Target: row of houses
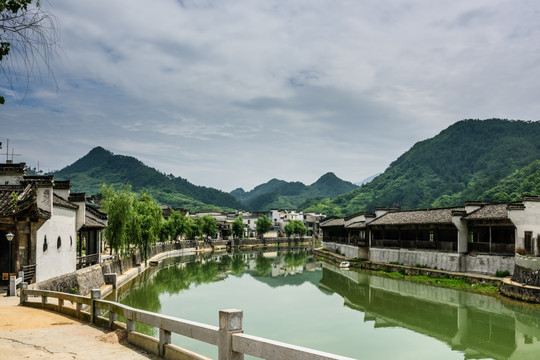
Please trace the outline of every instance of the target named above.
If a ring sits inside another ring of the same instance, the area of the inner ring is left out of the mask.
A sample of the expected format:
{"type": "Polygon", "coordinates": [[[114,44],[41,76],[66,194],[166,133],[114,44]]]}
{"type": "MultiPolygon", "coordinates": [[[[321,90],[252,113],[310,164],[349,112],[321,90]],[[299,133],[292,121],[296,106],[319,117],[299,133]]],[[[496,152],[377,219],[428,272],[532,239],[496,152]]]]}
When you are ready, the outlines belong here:
{"type": "Polygon", "coordinates": [[[162,205],[162,210],[164,218],[168,218],[173,210],[182,212],[186,216],[193,218],[197,217],[210,216],[215,219],[218,225],[218,232],[215,239],[220,240],[227,240],[233,238],[232,225],[235,219],[241,216],[244,224],[244,231],[243,238],[257,237],[256,224],[259,218],[266,215],[273,225],[273,229],[264,235],[264,237],[271,238],[282,237],[285,233],[285,226],[290,221],[295,220],[303,222],[307,230],[306,236],[312,237],[317,241],[322,235],[318,224],[327,217],[323,214],[310,212],[306,213],[301,211],[293,210],[274,209],[266,211],[249,212],[245,211],[228,212],[210,211],[201,211],[191,214],[189,211],[181,209],[173,209],[166,205],[162,205]]]}
{"type": "Polygon", "coordinates": [[[81,262],[96,263],[100,261],[101,231],[107,226],[107,216],[98,210],[95,205],[87,201],[84,193],[71,193],[69,181],[55,180],[53,176],[27,176],[25,163],[8,163],[0,164],[0,270],[3,286],[8,283],[10,274],[14,275],[23,270],[25,274],[25,280],[39,282],[56,276],[75,271],[81,262]]]}
{"type": "Polygon", "coordinates": [[[343,218],[330,218],[320,224],[323,234],[324,247],[332,251],[338,251],[352,258],[364,258],[375,262],[396,263],[413,266],[417,265],[452,271],[472,272],[492,274],[498,270],[514,272],[514,255],[516,251],[536,256],[540,255],[540,196],[523,196],[521,201],[506,203],[468,202],[458,207],[406,211],[393,207],[377,207],[374,212],[362,212],[343,218]]]}

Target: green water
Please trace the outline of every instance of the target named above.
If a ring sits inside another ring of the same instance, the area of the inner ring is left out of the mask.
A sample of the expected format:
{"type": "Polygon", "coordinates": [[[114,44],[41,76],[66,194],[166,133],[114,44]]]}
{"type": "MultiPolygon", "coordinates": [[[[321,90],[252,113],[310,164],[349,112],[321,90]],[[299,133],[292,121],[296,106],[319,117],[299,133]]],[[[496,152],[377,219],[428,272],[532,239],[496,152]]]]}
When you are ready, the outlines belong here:
{"type": "MultiPolygon", "coordinates": [[[[307,250],[291,252],[265,252],[213,255],[207,258],[193,256],[170,259],[159,268],[146,273],[116,295],[120,302],[138,308],[217,326],[219,310],[234,308],[244,310],[243,328],[245,333],[360,359],[540,359],[540,307],[500,300],[496,298],[372,275],[351,270],[344,270],[315,261],[307,250]]],[[[173,334],[173,343],[213,358],[218,355],[214,346],[173,334]]],[[[157,330],[137,324],[137,330],[156,336],[157,330]]]]}

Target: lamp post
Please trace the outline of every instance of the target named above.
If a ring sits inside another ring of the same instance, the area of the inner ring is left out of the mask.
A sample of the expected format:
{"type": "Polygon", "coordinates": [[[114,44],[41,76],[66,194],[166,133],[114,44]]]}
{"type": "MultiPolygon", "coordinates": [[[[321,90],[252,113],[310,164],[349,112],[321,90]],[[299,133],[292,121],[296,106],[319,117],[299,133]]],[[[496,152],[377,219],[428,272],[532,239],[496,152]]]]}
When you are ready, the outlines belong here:
{"type": "MultiPolygon", "coordinates": [[[[10,232],[6,234],[6,237],[8,241],[8,249],[9,263],[8,274],[8,278],[10,281],[10,277],[12,265],[12,255],[11,253],[12,241],[14,237],[14,234],[10,232]]],[[[7,295],[10,296],[10,285],[8,285],[8,288],[7,295]]]]}

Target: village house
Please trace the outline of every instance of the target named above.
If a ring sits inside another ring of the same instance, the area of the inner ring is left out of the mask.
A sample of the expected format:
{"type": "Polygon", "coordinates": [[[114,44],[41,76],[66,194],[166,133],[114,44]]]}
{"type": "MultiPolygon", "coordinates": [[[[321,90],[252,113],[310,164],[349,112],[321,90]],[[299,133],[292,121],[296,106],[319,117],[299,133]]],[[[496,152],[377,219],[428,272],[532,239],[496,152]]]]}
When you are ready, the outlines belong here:
{"type": "Polygon", "coordinates": [[[447,208],[403,211],[398,208],[376,208],[375,214],[361,213],[342,219],[329,219],[321,224],[324,246],[331,251],[339,251],[349,257],[368,259],[372,261],[386,263],[396,263],[413,266],[418,265],[453,271],[462,271],[492,274],[499,270],[513,272],[514,266],[514,254],[519,247],[529,254],[538,256],[540,252],[538,241],[540,233],[540,196],[524,196],[521,201],[508,203],[466,202],[464,206],[447,208]]]}
{"type": "Polygon", "coordinates": [[[75,271],[77,267],[77,243],[78,235],[83,234],[87,239],[85,245],[88,253],[94,253],[99,260],[99,233],[106,225],[106,215],[101,213],[96,209],[87,210],[84,194],[80,194],[76,199],[70,197],[70,181],[55,181],[53,176],[26,176],[26,168],[24,163],[0,164],[0,271],[2,275],[2,284],[6,285],[10,274],[16,274],[22,270],[25,274],[25,280],[31,282],[40,282],[67,273],[75,271]]]}

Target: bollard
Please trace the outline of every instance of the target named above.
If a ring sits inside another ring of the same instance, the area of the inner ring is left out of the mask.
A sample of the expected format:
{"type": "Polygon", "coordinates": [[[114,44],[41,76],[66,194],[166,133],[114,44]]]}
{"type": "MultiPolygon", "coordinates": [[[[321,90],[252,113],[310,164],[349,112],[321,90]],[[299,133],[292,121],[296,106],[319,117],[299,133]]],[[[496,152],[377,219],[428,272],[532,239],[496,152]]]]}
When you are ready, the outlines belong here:
{"type": "Polygon", "coordinates": [[[242,310],[232,309],[227,310],[221,310],[219,313],[219,323],[218,346],[218,360],[243,360],[244,356],[242,353],[234,352],[232,348],[232,335],[236,333],[243,333],[242,324],[243,314],[242,310]]]}
{"type": "Polygon", "coordinates": [[[20,300],[20,305],[25,305],[23,304],[27,301],[27,297],[29,297],[23,292],[28,289],[28,284],[27,282],[23,282],[21,283],[20,300]]]}
{"type": "Polygon", "coordinates": [[[91,306],[91,323],[94,323],[96,318],[97,317],[101,315],[101,309],[96,306],[95,301],[95,300],[99,300],[101,297],[101,290],[99,289],[92,289],[91,292],[92,305],[91,306]]]}
{"type": "Polygon", "coordinates": [[[113,289],[116,289],[117,287],[117,274],[115,273],[106,273],[108,274],[104,274],[104,278],[105,284],[109,284],[113,285],[113,289]]]}

